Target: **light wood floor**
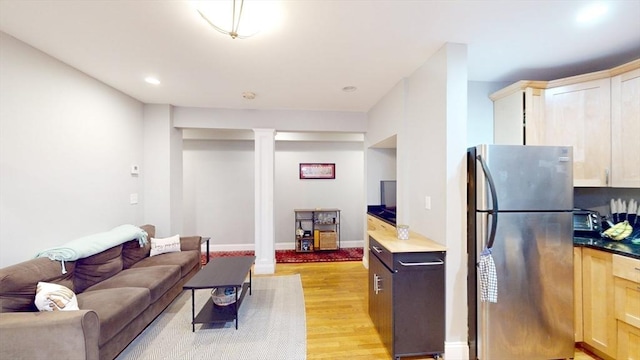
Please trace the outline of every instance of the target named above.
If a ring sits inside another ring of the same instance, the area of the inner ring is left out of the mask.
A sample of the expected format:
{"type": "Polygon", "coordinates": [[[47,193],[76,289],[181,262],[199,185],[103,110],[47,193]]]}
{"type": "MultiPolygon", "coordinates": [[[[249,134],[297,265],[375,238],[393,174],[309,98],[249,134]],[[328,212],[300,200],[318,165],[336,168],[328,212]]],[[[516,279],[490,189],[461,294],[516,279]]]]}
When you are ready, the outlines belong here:
{"type": "MultiPolygon", "coordinates": [[[[368,314],[368,274],[361,262],[328,262],[329,263],[276,264],[276,275],[300,274],[304,291],[307,326],[307,356],[308,360],[321,359],[338,359],[361,360],[390,359],[389,355],[381,342],[368,314]]],[[[575,360],[589,360],[596,359],[576,348],[575,360]]],[[[413,359],[426,359],[418,357],[413,359]]]]}

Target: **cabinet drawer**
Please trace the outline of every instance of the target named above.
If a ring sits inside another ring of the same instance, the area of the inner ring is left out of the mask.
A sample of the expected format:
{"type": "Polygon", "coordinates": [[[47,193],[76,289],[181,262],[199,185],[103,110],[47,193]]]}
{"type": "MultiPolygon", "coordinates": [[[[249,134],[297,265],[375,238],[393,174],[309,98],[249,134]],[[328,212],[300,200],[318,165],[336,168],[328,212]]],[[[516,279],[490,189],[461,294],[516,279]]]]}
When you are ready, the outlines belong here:
{"type": "Polygon", "coordinates": [[[369,237],[369,243],[370,251],[377,256],[384,265],[390,269],[393,269],[393,254],[372,237],[369,237]]]}
{"type": "Polygon", "coordinates": [[[617,277],[615,279],[615,313],[617,319],[640,329],[640,284],[617,277]]]}
{"type": "Polygon", "coordinates": [[[390,231],[395,232],[395,227],[389,224],[370,215],[368,215],[367,218],[367,230],[370,231],[390,231]]]}
{"type": "Polygon", "coordinates": [[[640,260],[633,258],[614,254],[612,258],[613,275],[633,282],[640,283],[640,260]]]}

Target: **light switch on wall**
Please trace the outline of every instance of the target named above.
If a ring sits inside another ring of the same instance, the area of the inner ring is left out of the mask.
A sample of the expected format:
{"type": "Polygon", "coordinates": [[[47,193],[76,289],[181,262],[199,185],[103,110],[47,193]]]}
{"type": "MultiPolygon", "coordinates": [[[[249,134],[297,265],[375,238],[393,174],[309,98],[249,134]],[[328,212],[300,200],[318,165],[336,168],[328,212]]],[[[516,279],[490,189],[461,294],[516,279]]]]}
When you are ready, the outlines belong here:
{"type": "Polygon", "coordinates": [[[133,193],[131,194],[130,195],[130,204],[137,204],[138,202],[138,195],[137,193],[133,193]]]}
{"type": "Polygon", "coordinates": [[[431,208],[431,197],[429,196],[425,196],[425,209],[430,210],[431,208]]]}
{"type": "Polygon", "coordinates": [[[130,171],[132,176],[133,175],[138,175],[139,173],[139,166],[137,165],[132,165],[130,171]]]}

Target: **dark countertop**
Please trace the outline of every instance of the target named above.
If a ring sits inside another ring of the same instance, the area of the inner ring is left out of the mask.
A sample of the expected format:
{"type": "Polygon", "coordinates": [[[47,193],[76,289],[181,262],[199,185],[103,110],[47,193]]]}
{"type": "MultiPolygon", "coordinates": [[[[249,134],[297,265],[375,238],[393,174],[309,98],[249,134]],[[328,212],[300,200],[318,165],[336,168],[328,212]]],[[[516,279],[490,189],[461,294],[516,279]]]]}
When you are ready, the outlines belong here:
{"type": "Polygon", "coordinates": [[[614,241],[600,238],[574,237],[574,246],[580,246],[587,247],[612,253],[630,257],[640,259],[640,244],[635,244],[631,242],[631,240],[626,239],[622,241],[614,241]]]}
{"type": "Polygon", "coordinates": [[[378,205],[368,205],[367,214],[371,215],[379,219],[388,223],[393,226],[396,226],[396,215],[395,208],[390,209],[384,206],[378,205]]]}
{"type": "MultiPolygon", "coordinates": [[[[574,246],[582,246],[630,257],[640,259],[640,244],[635,244],[628,239],[621,241],[608,240],[604,238],[574,237],[574,246]]],[[[383,206],[377,205],[368,205],[367,214],[373,216],[394,226],[396,226],[396,216],[395,209],[388,209],[383,206]]]]}

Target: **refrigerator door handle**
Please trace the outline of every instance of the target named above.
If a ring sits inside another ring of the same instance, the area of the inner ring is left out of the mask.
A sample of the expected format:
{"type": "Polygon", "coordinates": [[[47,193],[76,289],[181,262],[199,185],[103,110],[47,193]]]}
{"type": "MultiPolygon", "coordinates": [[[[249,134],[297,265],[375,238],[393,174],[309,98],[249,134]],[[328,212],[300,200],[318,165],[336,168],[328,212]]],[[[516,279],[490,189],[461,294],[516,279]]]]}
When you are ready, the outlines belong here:
{"type": "Polygon", "coordinates": [[[492,222],[489,238],[487,244],[487,248],[492,249],[494,242],[496,233],[498,218],[498,213],[499,209],[498,204],[497,195],[494,182],[490,172],[486,164],[481,155],[477,154],[476,159],[480,162],[483,173],[484,173],[490,189],[492,201],[492,209],[488,211],[489,216],[491,214],[492,222]]]}

